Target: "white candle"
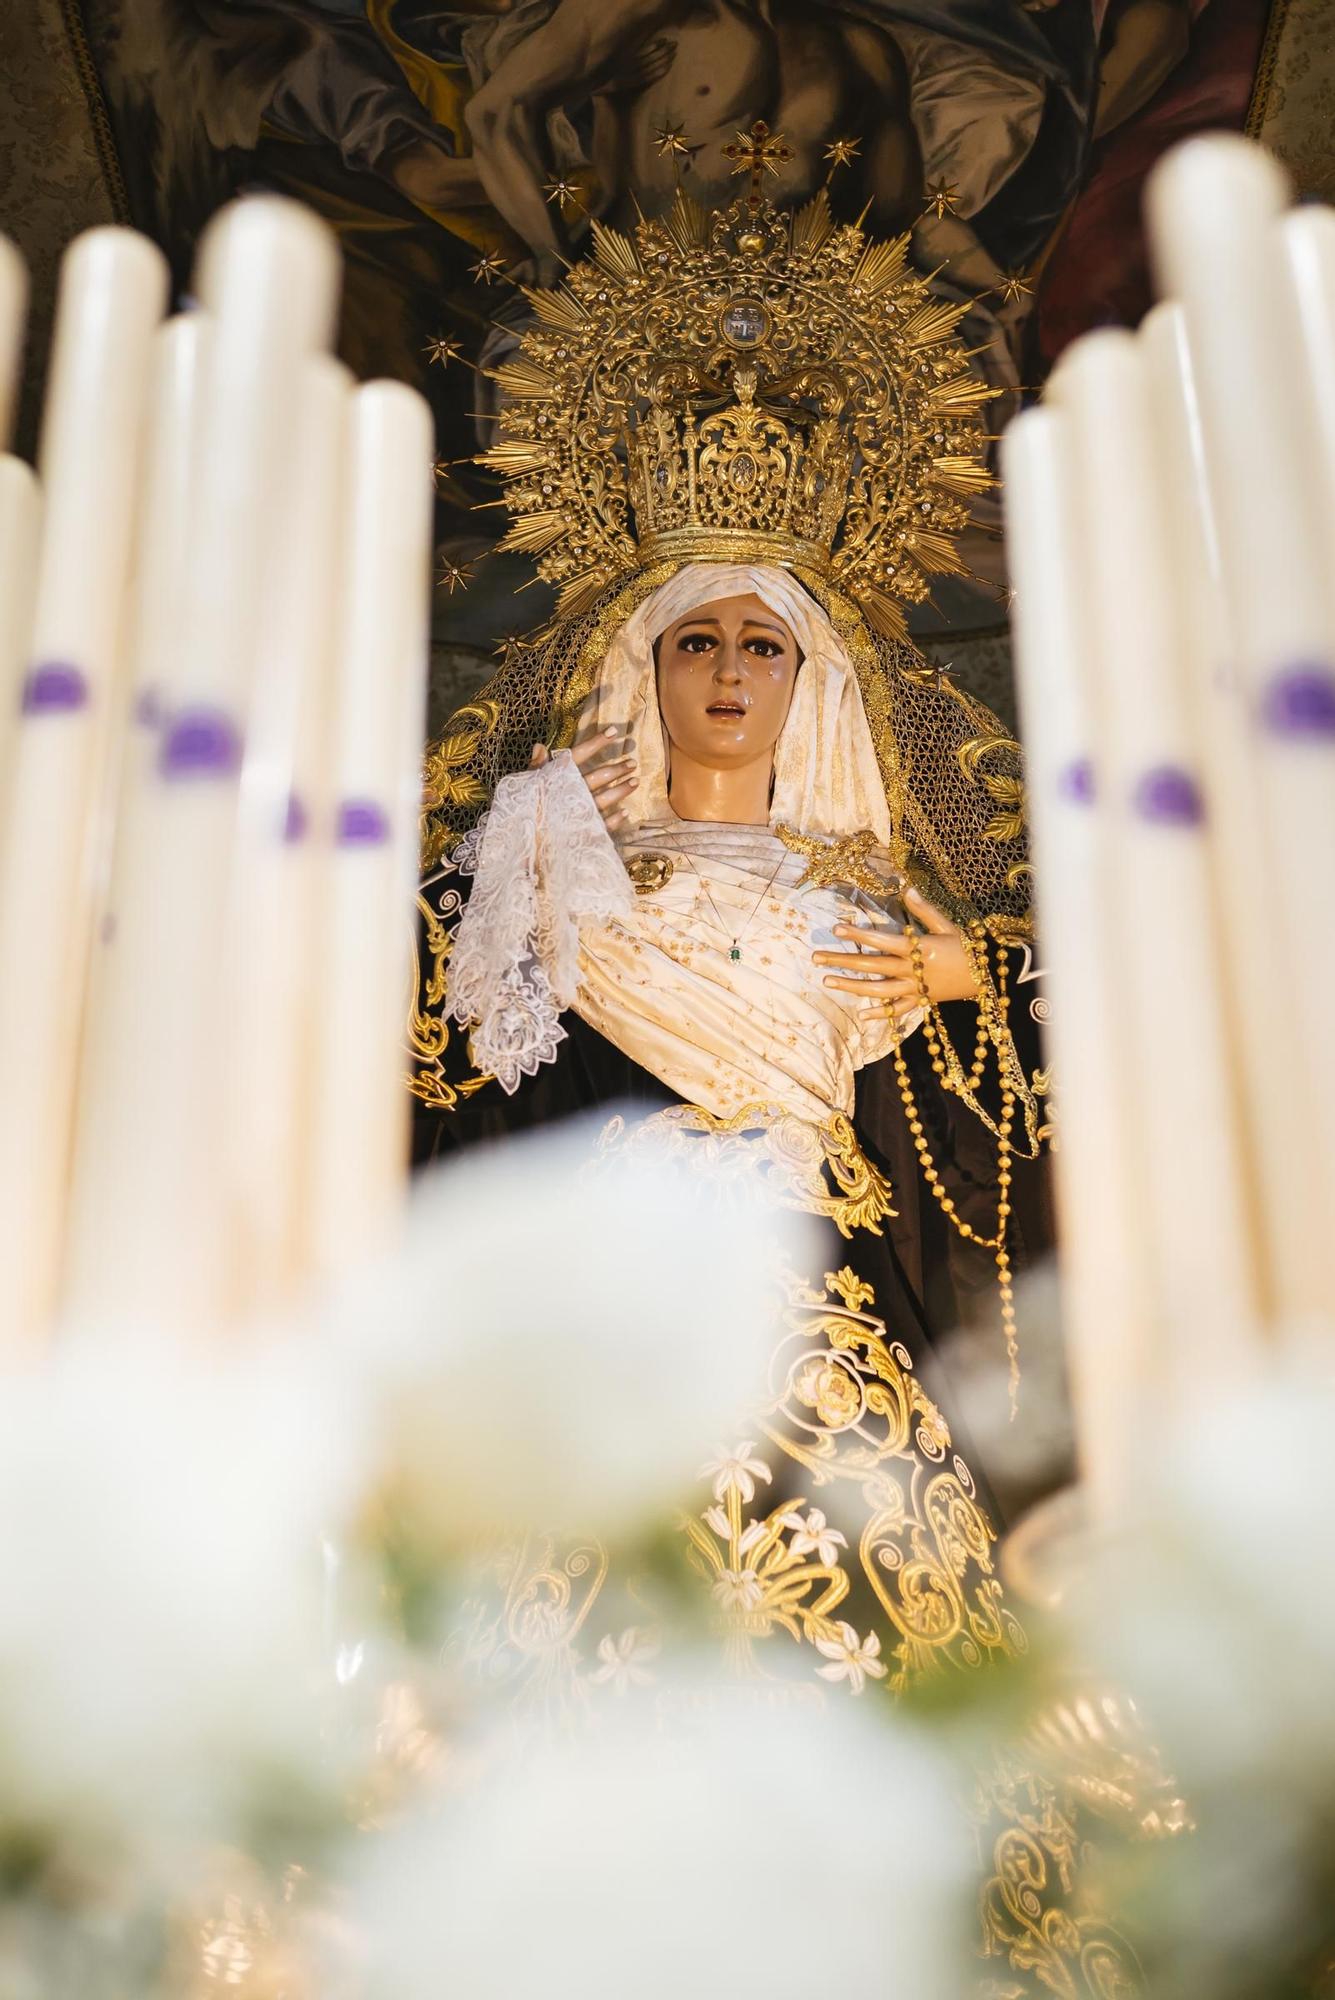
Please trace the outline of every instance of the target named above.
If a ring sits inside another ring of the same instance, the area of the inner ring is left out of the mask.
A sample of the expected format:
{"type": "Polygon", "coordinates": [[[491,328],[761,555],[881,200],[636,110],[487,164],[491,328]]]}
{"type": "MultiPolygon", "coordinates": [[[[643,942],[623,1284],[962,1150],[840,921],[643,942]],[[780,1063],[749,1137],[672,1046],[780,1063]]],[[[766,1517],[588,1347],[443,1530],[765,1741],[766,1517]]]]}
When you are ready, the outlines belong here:
{"type": "Polygon", "coordinates": [[[1181,300],[1196,378],[1236,671],[1248,724],[1254,785],[1231,806],[1249,822],[1234,892],[1238,952],[1253,961],[1248,1076],[1252,1128],[1262,1135],[1287,1116],[1287,1132],[1263,1157],[1276,1305],[1284,1317],[1335,1311],[1335,1273],[1327,1239],[1335,1202],[1335,1040],[1329,1033],[1329,995],[1335,988],[1335,889],[1329,863],[1335,848],[1335,599],[1315,405],[1294,303],[1291,275],[1278,222],[1288,192],[1285,177],[1270,157],[1244,140],[1220,135],[1182,145],[1153,172],[1147,192],[1151,239],[1167,289],[1181,300]]]}
{"type": "Polygon", "coordinates": [[[28,296],[28,276],[22,257],[9,239],[0,234],[0,829],[5,825],[10,778],[9,761],[20,698],[18,681],[26,656],[33,599],[40,504],[34,474],[25,463],[7,454],[20,377],[28,296]]]}
{"type": "Polygon", "coordinates": [[[0,451],[6,450],[12,438],[13,422],[20,378],[29,290],[26,266],[16,247],[7,237],[0,235],[0,451]]]}
{"type": "Polygon", "coordinates": [[[312,1123],[315,1250],[320,1270],[329,1278],[383,1246],[394,1226],[406,1184],[408,1095],[403,1083],[428,648],[432,527],[432,424],[425,400],[400,384],[366,384],[353,398],[343,565],[333,761],[337,800],[324,922],[321,972],[318,1118],[312,1123]]]}
{"type": "Polygon", "coordinates": [[[44,509],[30,656],[14,758],[9,811],[0,849],[0,1102],[0,1320],[20,1345],[42,1329],[51,1311],[64,1210],[80,1012],[91,923],[94,857],[90,851],[117,687],[132,521],[137,497],[150,342],[168,293],[166,262],[152,244],[126,230],[98,229],[77,240],[64,259],[39,463],[44,509]]]}
{"type": "Polygon", "coordinates": [[[332,801],[328,780],[329,734],[351,374],[329,355],[313,355],[303,363],[296,388],[295,429],[271,563],[242,788],[239,873],[235,902],[239,930],[234,1020],[238,1046],[236,1084],[229,1105],[241,1267],[249,1276],[257,1309],[280,1303],[304,1273],[309,1128],[318,1084],[314,1063],[317,1009],[323,1004],[323,907],[328,854],[311,836],[327,822],[332,801]]]}
{"type": "Polygon", "coordinates": [[[1321,204],[1298,207],[1284,216],[1279,228],[1289,269],[1320,438],[1319,469],[1325,483],[1324,521],[1328,548],[1335,549],[1335,210],[1321,204]]]}
{"type": "Polygon", "coordinates": [[[184,619],[186,574],[197,491],[204,476],[201,435],[205,406],[204,389],[213,322],[200,310],[174,316],[160,329],[155,341],[145,489],[138,531],[129,650],[129,715],[133,797],[155,752],[161,723],[176,699],[185,668],[184,619]]]}
{"type": "Polygon", "coordinates": [[[181,660],[152,775],[139,808],[146,856],[116,912],[115,951],[127,961],[119,975],[137,999],[110,1056],[118,1074],[95,1087],[123,1105],[115,1172],[106,1172],[100,1155],[79,1177],[66,1301],[72,1314],[205,1330],[227,1320],[247,1286],[235,1265],[228,1195],[227,1102],[234,1082],[229,951],[239,776],[259,637],[265,557],[273,542],[289,445],[294,382],[314,314],[323,325],[337,290],[338,256],[331,232],[297,204],[265,196],[233,204],[210,224],[202,257],[209,270],[210,341],[181,619],[181,660]]]}
{"type": "Polygon", "coordinates": [[[19,458],[0,454],[0,828],[6,823],[12,786],[11,762],[20,710],[22,676],[28,660],[41,509],[40,493],[33,470],[19,458]]]}
{"type": "Polygon", "coordinates": [[[144,1003],[143,968],[124,929],[127,901],[155,867],[154,843],[160,838],[150,799],[164,718],[176,701],[184,666],[183,623],[189,534],[201,472],[200,446],[210,319],[197,311],[172,317],[154,335],[143,492],[136,532],[126,680],[109,846],[110,862],[92,948],[82,1050],[66,1279],[79,1266],[93,1305],[117,1256],[118,1219],[112,1202],[105,1234],[93,1234],[88,1227],[88,1192],[120,1186],[128,1135],[136,1132],[140,1106],[137,1078],[118,1053],[133,1045],[144,1003]]]}
{"type": "Polygon", "coordinates": [[[1231,1065],[1246,1129],[1238,1160],[1253,1220],[1259,1300],[1263,1318],[1272,1321],[1276,1308],[1274,1257],[1287,1225],[1282,1209],[1286,1178],[1283,1165],[1303,1110],[1286,1094],[1264,1087],[1261,1038],[1254,1048],[1255,1008],[1250,979],[1238,976],[1238,889],[1256,867],[1256,792],[1246,712],[1233,662],[1217,528],[1200,418],[1198,391],[1182,307],[1167,299],[1152,308],[1140,333],[1152,410],[1155,459],[1162,482],[1164,550],[1181,607],[1174,640],[1191,703],[1191,724],[1198,751],[1208,819],[1207,843],[1218,932],[1227,962],[1220,979],[1231,1065]],[[1247,1084],[1254,1063],[1260,1090],[1247,1084]]]}
{"type": "Polygon", "coordinates": [[[1182,648],[1184,612],[1168,550],[1168,511],[1154,448],[1154,424],[1144,356],[1132,334],[1108,329],[1080,339],[1063,359],[1056,403],[1070,429],[1074,492],[1075,564],[1085,604],[1093,669],[1092,705],[1106,785],[1110,903],[1094,915],[1118,939],[1113,1000],[1125,1008],[1131,1035],[1119,1086],[1135,1109],[1137,1167],[1148,1194],[1148,1231],[1137,1251],[1149,1264],[1155,1371],[1184,1404],[1203,1382],[1246,1379],[1260,1320],[1250,1214],[1241,1181],[1242,1133],[1219,989],[1243,960],[1217,922],[1206,835],[1206,799],[1182,648]]]}
{"type": "Polygon", "coordinates": [[[1060,1224],[1059,1259],[1081,1469],[1095,1519],[1107,1525],[1121,1518],[1132,1498],[1133,1442],[1154,1363],[1142,1251],[1147,1220],[1134,1142],[1131,1098],[1125,1088],[1128,1048],[1117,983],[1124,952],[1109,913],[1107,818],[1096,802],[1097,770],[1089,616],[1081,591],[1073,517],[1073,484],[1064,419],[1051,409],[1031,409],[1008,425],[1001,447],[1008,561],[1016,593],[1012,626],[1035,860],[1039,958],[1047,977],[1049,1016],[1043,1035],[1053,1074],[1059,1141],[1054,1155],[1060,1224]]]}

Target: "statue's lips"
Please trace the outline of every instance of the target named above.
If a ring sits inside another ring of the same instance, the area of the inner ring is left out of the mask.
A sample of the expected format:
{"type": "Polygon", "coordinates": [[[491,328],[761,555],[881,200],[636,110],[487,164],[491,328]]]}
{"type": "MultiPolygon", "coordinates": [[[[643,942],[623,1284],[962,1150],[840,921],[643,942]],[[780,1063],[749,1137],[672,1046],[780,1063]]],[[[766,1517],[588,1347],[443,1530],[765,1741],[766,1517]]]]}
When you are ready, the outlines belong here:
{"type": "Polygon", "coordinates": [[[738,703],[719,702],[708,705],[706,713],[712,716],[717,716],[727,719],[735,719],[744,718],[747,712],[745,705],[738,703]]]}

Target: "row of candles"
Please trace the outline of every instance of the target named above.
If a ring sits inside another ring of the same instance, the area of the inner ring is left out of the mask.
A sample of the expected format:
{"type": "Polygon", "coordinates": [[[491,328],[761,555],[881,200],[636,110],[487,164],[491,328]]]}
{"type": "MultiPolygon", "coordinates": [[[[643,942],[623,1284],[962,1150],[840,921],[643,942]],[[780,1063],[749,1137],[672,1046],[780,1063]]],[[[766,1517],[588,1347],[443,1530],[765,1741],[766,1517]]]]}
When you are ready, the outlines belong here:
{"type": "Polygon", "coordinates": [[[1273,158],[1243,139],[1213,134],[1179,147],[1151,175],[1146,212],[1161,296],[1137,332],[1101,329],[1072,344],[1057,364],[1041,402],[1009,425],[1002,451],[1018,682],[1033,828],[1041,951],[1050,976],[1063,1292],[1081,1457],[1095,1519],[1107,1526],[1134,1508],[1138,1462],[1205,1397],[1246,1392],[1280,1347],[1335,1319],[1335,419],[1335,211],[1291,203],[1287,179],[1273,158]]]}
{"type": "MultiPolygon", "coordinates": [[[[168,317],[169,273],[156,246],[130,230],[98,229],[73,242],[63,261],[37,468],[0,456],[0,1308],[5,1351],[22,1356],[61,1322],[213,1328],[274,1309],[387,1240],[404,1193],[405,1145],[399,1026],[407,990],[430,597],[432,421],[423,398],[397,382],[357,384],[333,354],[341,264],[333,234],[299,205],[262,195],[224,209],[201,238],[190,310],[168,317]]],[[[21,261],[0,244],[0,415],[13,407],[26,294],[21,261]]]]}

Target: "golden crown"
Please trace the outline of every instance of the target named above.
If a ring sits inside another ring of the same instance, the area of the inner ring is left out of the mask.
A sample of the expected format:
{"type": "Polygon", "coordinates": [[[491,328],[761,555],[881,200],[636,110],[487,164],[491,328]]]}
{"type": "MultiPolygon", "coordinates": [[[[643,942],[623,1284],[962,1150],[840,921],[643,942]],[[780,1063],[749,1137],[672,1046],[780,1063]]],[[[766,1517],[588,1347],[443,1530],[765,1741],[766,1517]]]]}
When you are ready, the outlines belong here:
{"type": "Polygon", "coordinates": [[[970,500],[994,483],[984,461],[983,408],[995,392],[976,376],[955,331],[968,305],[939,299],[908,263],[909,238],[878,240],[834,218],[824,191],[793,213],[760,199],[756,174],[750,196],[712,214],[680,190],[664,218],[640,221],[631,236],[594,222],[592,252],[554,289],[525,289],[535,314],[516,355],[491,371],[502,392],[498,439],[478,461],[505,476],[510,525],[500,547],[533,555],[565,614],[583,609],[617,578],[660,558],[769,561],[808,570],[843,587],[883,631],[903,635],[902,603],[923,601],[936,575],[966,573],[954,540],[970,519],[970,500]]]}

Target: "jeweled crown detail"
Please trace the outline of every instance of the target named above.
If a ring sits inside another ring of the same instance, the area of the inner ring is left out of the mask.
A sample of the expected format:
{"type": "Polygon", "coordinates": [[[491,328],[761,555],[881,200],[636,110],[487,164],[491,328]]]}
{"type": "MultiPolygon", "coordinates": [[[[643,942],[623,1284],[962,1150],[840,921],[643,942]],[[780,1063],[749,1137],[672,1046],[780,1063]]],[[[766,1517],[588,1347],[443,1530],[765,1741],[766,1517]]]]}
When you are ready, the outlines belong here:
{"type": "Polygon", "coordinates": [[[966,306],[939,299],[907,262],[908,238],[885,242],[834,219],[824,192],[793,214],[753,198],[711,215],[681,192],[665,218],[641,221],[631,237],[595,223],[593,256],[573,267],[561,287],[526,292],[536,314],[515,356],[492,371],[502,391],[499,439],[479,461],[506,476],[511,524],[501,547],[529,552],[557,591],[562,614],[581,609],[618,576],[661,557],[780,561],[827,577],[855,596],[882,630],[903,632],[900,604],[924,599],[935,576],[964,570],[954,539],[970,520],[970,500],[993,483],[984,461],[983,408],[994,392],[974,373],[955,333],[966,306]]]}

